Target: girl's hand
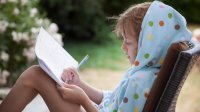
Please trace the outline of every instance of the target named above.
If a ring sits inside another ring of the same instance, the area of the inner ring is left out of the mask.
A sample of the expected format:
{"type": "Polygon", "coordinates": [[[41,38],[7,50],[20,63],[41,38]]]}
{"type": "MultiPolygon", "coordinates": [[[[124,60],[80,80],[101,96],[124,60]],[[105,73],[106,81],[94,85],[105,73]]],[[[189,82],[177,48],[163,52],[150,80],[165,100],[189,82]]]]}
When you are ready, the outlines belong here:
{"type": "Polygon", "coordinates": [[[65,83],[70,84],[79,85],[81,81],[80,82],[79,74],[76,68],[71,67],[69,68],[64,69],[64,70],[61,76],[62,79],[65,83]]]}
{"type": "Polygon", "coordinates": [[[85,92],[79,87],[75,85],[65,84],[64,82],[63,86],[59,86],[58,84],[57,88],[63,99],[67,101],[82,105],[84,105],[89,99],[85,92]]]}

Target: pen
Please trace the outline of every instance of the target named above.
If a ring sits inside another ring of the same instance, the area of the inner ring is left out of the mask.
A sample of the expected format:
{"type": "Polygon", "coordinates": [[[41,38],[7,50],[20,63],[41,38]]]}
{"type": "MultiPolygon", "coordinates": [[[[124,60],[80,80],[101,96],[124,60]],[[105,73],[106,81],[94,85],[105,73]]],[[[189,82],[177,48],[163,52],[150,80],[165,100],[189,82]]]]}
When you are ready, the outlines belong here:
{"type": "Polygon", "coordinates": [[[86,55],[83,59],[79,64],[77,68],[79,70],[81,65],[87,61],[89,57],[89,55],[86,55]]]}

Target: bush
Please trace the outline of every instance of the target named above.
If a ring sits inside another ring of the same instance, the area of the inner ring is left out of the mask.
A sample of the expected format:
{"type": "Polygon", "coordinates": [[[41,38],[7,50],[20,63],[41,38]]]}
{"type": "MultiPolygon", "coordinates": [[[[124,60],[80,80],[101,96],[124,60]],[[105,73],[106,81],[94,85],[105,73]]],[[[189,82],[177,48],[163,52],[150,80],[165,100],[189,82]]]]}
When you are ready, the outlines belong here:
{"type": "Polygon", "coordinates": [[[43,26],[48,29],[49,32],[61,42],[62,42],[62,37],[60,34],[56,34],[58,29],[56,23],[50,23],[50,21],[46,18],[44,18],[44,13],[38,10],[38,0],[1,0],[0,3],[0,7],[1,11],[0,16],[0,66],[0,85],[5,85],[7,80],[8,80],[7,85],[12,85],[24,69],[35,61],[34,44],[35,46],[35,38],[39,30],[40,26],[43,26]]]}
{"type": "Polygon", "coordinates": [[[101,4],[100,0],[41,0],[41,5],[48,13],[48,17],[52,19],[52,21],[56,22],[60,28],[60,31],[65,34],[66,39],[73,40],[77,40],[81,41],[88,40],[101,41],[110,37],[109,36],[110,31],[109,27],[106,23],[106,19],[102,10],[101,4]],[[54,14],[51,13],[54,12],[54,14]]]}
{"type": "Polygon", "coordinates": [[[164,0],[164,4],[165,3],[173,7],[178,11],[186,18],[188,22],[196,23],[200,23],[200,14],[199,12],[200,0],[184,0],[178,1],[180,0],[174,1],[168,0],[164,0]]]}
{"type": "Polygon", "coordinates": [[[147,1],[151,1],[149,0],[103,0],[102,4],[103,8],[104,11],[107,16],[119,15],[120,14],[132,5],[139,3],[141,3],[147,1]]]}

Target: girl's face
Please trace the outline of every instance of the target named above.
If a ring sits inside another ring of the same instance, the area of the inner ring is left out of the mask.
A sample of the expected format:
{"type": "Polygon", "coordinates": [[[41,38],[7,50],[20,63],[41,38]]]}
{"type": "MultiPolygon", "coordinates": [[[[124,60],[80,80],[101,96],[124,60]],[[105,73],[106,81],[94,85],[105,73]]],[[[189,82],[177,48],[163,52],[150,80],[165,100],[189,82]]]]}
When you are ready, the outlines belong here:
{"type": "Polygon", "coordinates": [[[137,53],[137,45],[138,47],[136,39],[136,34],[134,32],[130,33],[126,33],[125,31],[125,34],[123,36],[123,42],[121,47],[124,52],[127,56],[127,58],[128,58],[130,63],[133,64],[135,60],[137,53]]]}

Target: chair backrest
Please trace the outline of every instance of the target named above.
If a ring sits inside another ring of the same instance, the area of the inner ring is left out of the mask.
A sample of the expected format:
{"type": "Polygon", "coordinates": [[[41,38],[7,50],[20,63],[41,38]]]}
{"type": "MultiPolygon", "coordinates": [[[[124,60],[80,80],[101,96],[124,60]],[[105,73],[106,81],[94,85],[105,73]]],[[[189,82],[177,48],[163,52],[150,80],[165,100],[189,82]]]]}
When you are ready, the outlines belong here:
{"type": "Polygon", "coordinates": [[[156,79],[150,92],[144,107],[143,112],[175,112],[176,104],[179,94],[184,83],[189,73],[195,62],[200,55],[200,43],[193,41],[192,42],[188,42],[173,44],[169,49],[165,59],[156,79]]]}

